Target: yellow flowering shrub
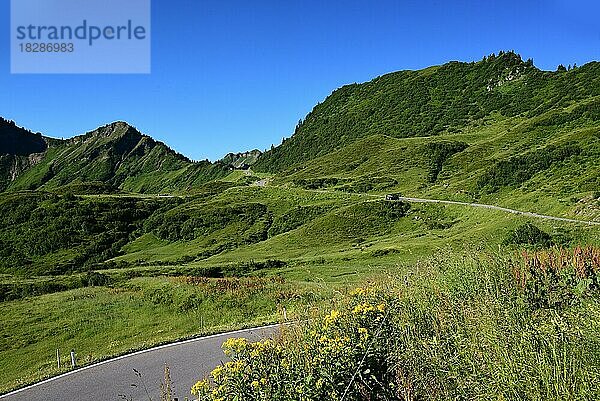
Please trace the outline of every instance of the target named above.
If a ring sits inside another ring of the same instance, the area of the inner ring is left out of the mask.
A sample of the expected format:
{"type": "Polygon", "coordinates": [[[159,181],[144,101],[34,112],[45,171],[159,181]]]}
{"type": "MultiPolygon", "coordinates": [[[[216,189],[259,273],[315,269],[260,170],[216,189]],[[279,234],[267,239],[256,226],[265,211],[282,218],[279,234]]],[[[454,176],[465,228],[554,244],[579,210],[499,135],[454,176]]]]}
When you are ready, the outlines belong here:
{"type": "Polygon", "coordinates": [[[254,343],[242,338],[230,338],[223,345],[224,353],[232,360],[215,369],[208,378],[197,383],[192,389],[192,393],[201,401],[282,400],[341,400],[345,392],[347,401],[357,399],[355,394],[372,395],[371,399],[376,400],[393,390],[392,379],[381,382],[381,377],[385,377],[388,371],[385,359],[389,342],[387,312],[393,300],[386,292],[373,286],[355,289],[339,308],[331,310],[322,317],[288,330],[282,327],[282,334],[275,340],[271,339],[254,343]]]}

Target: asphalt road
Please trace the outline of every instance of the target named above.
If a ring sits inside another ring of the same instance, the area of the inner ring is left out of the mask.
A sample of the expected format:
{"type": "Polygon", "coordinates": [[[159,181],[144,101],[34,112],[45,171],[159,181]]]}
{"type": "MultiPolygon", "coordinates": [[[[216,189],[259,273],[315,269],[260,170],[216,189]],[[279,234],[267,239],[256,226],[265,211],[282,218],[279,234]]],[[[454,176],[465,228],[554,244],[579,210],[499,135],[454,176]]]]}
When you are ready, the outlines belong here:
{"type": "Polygon", "coordinates": [[[417,203],[433,203],[444,204],[459,205],[483,208],[501,211],[514,214],[549,220],[559,221],[582,224],[595,225],[600,225],[600,222],[557,217],[530,212],[526,212],[502,207],[485,204],[463,202],[431,199],[427,199],[407,197],[400,197],[396,200],[417,203]]]}
{"type": "Polygon", "coordinates": [[[183,401],[186,396],[191,399],[190,388],[197,381],[202,378],[218,365],[227,360],[221,349],[221,344],[227,339],[233,337],[244,337],[250,340],[257,340],[270,337],[277,332],[279,326],[275,325],[215,335],[162,346],[109,360],[62,375],[0,397],[1,401],[104,401],[115,400],[160,401],[160,384],[164,376],[164,367],[165,363],[169,366],[176,398],[183,401]],[[141,378],[137,377],[133,369],[140,372],[141,378]],[[148,395],[144,389],[144,384],[148,391],[148,395]]]}

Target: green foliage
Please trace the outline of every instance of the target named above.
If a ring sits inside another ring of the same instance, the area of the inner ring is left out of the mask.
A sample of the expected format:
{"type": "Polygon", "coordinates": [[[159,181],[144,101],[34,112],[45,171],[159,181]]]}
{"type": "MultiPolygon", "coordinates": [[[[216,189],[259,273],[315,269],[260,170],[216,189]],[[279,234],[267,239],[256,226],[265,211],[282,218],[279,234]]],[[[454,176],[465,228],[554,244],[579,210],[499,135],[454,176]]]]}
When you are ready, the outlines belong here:
{"type": "Polygon", "coordinates": [[[454,256],[443,252],[419,266],[412,274],[393,277],[359,288],[336,302],[329,313],[324,312],[291,330],[284,329],[277,339],[254,343],[241,339],[230,339],[223,344],[224,351],[232,360],[216,368],[209,377],[195,384],[192,391],[201,401],[255,399],[286,401],[297,400],[453,400],[471,399],[533,400],[598,399],[600,391],[595,384],[600,380],[599,316],[600,304],[597,297],[589,299],[585,305],[572,305],[560,310],[531,310],[523,299],[522,291],[515,281],[510,261],[496,255],[467,253],[454,256]]]}
{"type": "Polygon", "coordinates": [[[0,283],[0,302],[16,300],[25,298],[66,291],[84,287],[107,286],[115,282],[112,278],[105,274],[94,271],[88,271],[85,275],[79,274],[56,276],[58,277],[48,277],[12,282],[6,282],[0,283]]]}
{"type": "Polygon", "coordinates": [[[503,244],[509,245],[511,244],[518,245],[529,245],[547,247],[552,244],[552,239],[549,234],[541,230],[532,223],[526,223],[519,226],[506,237],[503,244]]]}
{"type": "Polygon", "coordinates": [[[61,195],[89,195],[116,194],[120,192],[118,189],[109,184],[102,182],[97,181],[93,182],[74,182],[61,187],[56,188],[51,192],[61,195]]]}
{"type": "MultiPolygon", "coordinates": [[[[303,310],[311,303],[329,297],[330,290],[322,287],[317,288],[275,277],[259,278],[255,277],[215,279],[193,276],[175,278],[155,277],[121,278],[119,282],[112,281],[111,287],[92,287],[82,288],[1,303],[2,319],[0,342],[0,392],[5,392],[69,370],[56,368],[55,352],[58,346],[63,353],[71,348],[77,351],[79,364],[84,365],[97,362],[106,358],[190,337],[260,325],[278,320],[278,309],[285,307],[292,319],[296,310],[303,310]]],[[[180,393],[188,390],[178,387],[180,393]]]]}
{"type": "Polygon", "coordinates": [[[233,360],[217,368],[210,374],[216,386],[213,390],[207,381],[197,383],[191,391],[203,401],[222,399],[316,400],[333,399],[360,400],[366,399],[377,400],[387,399],[394,392],[393,377],[384,358],[385,353],[391,351],[392,339],[381,335],[392,330],[386,309],[393,308],[395,300],[387,294],[372,294],[365,296],[352,298],[345,307],[346,313],[334,310],[321,321],[316,322],[296,339],[301,342],[297,348],[291,349],[295,345],[290,338],[279,343],[269,340],[252,344],[244,339],[231,339],[223,344],[224,353],[233,360]]]}
{"type": "Polygon", "coordinates": [[[189,241],[212,234],[228,226],[235,226],[237,233],[235,241],[239,243],[252,243],[267,239],[267,232],[270,226],[272,218],[266,206],[260,203],[249,203],[245,204],[222,205],[214,204],[202,204],[194,208],[182,207],[175,209],[163,214],[158,214],[144,223],[145,232],[153,232],[160,238],[171,241],[177,241],[182,240],[189,241]]]}
{"type": "Polygon", "coordinates": [[[331,188],[344,183],[350,181],[333,177],[328,177],[326,178],[320,178],[302,179],[294,180],[293,184],[298,187],[311,190],[331,188]]]}
{"type": "Polygon", "coordinates": [[[454,154],[462,151],[468,147],[468,144],[461,142],[441,141],[439,142],[432,142],[427,144],[424,148],[424,153],[430,164],[427,179],[431,183],[436,181],[445,161],[454,154]]]}
{"type": "Polygon", "coordinates": [[[407,215],[410,209],[410,204],[403,202],[391,202],[380,200],[359,203],[346,208],[336,210],[325,215],[302,227],[294,233],[308,244],[315,244],[358,243],[363,242],[367,236],[378,236],[387,234],[393,229],[394,225],[407,215]]]}
{"type": "Polygon", "coordinates": [[[5,228],[0,234],[0,271],[4,273],[30,274],[62,274],[75,271],[81,271],[92,265],[118,255],[122,246],[130,240],[130,236],[141,227],[142,222],[152,214],[159,206],[159,202],[152,200],[142,200],[135,198],[77,198],[71,195],[59,196],[47,193],[23,193],[3,196],[0,200],[0,225],[5,228]]]}
{"type": "Polygon", "coordinates": [[[366,83],[348,85],[336,90],[322,103],[317,105],[297,128],[293,136],[279,146],[261,156],[254,168],[258,171],[282,171],[292,166],[326,154],[367,136],[381,134],[399,138],[436,135],[446,132],[456,132],[495,113],[510,117],[526,113],[530,117],[540,115],[553,108],[566,107],[570,102],[592,97],[600,94],[600,83],[597,79],[599,64],[591,63],[565,74],[557,74],[540,71],[514,53],[508,52],[493,58],[487,58],[477,63],[463,63],[455,62],[419,71],[402,71],[384,75],[366,83]]]}
{"type": "Polygon", "coordinates": [[[348,184],[342,185],[338,189],[342,191],[354,193],[366,193],[372,191],[383,191],[389,188],[395,187],[398,183],[396,179],[388,177],[362,176],[348,184]]]}
{"type": "Polygon", "coordinates": [[[564,161],[573,156],[580,154],[581,150],[577,145],[566,145],[558,147],[550,145],[544,148],[526,153],[526,154],[512,157],[506,160],[499,161],[484,174],[477,183],[479,189],[489,192],[494,192],[505,186],[513,187],[521,184],[525,182],[536,174],[545,170],[556,164],[564,161]]]}
{"type": "Polygon", "coordinates": [[[583,248],[577,247],[572,250],[559,249],[547,251],[540,251],[531,253],[523,252],[523,263],[515,268],[515,275],[532,309],[546,308],[563,309],[570,306],[580,304],[588,298],[600,296],[600,252],[598,248],[589,247],[583,248]]]}
{"type": "Polygon", "coordinates": [[[310,222],[319,216],[330,210],[330,207],[324,206],[298,206],[289,210],[282,215],[275,218],[271,226],[268,231],[268,236],[271,237],[293,230],[305,224],[310,222]]]}

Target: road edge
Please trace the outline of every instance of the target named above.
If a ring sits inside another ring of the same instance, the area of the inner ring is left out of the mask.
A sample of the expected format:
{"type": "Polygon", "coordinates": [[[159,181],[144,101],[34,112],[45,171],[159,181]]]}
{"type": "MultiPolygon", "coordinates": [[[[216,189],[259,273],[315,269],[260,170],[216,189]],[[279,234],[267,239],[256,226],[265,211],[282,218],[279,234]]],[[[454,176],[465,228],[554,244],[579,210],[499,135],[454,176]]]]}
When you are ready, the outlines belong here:
{"type": "Polygon", "coordinates": [[[161,345],[154,347],[137,351],[132,353],[122,355],[109,359],[104,360],[55,376],[4,394],[0,394],[0,399],[2,399],[50,382],[96,367],[112,362],[134,356],[149,352],[202,340],[244,333],[254,330],[275,328],[286,325],[286,323],[276,323],[268,325],[261,326],[214,334],[175,342],[161,345]]]}

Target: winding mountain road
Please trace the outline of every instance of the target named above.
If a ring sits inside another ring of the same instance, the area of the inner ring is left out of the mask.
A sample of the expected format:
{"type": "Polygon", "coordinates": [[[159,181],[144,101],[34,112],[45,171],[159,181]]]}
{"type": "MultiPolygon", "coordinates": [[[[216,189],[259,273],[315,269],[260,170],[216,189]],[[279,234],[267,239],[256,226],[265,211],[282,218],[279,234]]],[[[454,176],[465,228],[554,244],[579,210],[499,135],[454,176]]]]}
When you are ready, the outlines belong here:
{"type": "MultiPolygon", "coordinates": [[[[164,365],[169,366],[176,398],[180,400],[190,396],[189,390],[196,381],[203,377],[223,361],[227,359],[221,349],[221,344],[230,337],[244,337],[250,340],[257,340],[271,337],[277,332],[279,325],[272,325],[263,327],[230,332],[166,345],[126,355],[82,368],[47,380],[25,388],[0,396],[1,401],[59,401],[67,400],[90,401],[119,400],[149,401],[160,399],[160,384],[163,379],[164,365]],[[134,369],[141,373],[141,378],[136,375],[134,369]]],[[[457,205],[489,209],[541,219],[600,226],[600,222],[566,218],[521,211],[493,205],[444,200],[407,197],[397,197],[394,201],[402,201],[412,203],[427,203],[457,205]]],[[[262,180],[257,185],[261,186],[267,184],[262,180]]],[[[380,195],[369,195],[380,199],[380,195]]]]}
{"type": "Polygon", "coordinates": [[[501,211],[514,214],[543,219],[566,222],[600,226],[600,222],[565,218],[546,215],[530,212],[526,212],[492,205],[484,204],[463,202],[443,200],[433,199],[427,199],[407,197],[399,197],[395,200],[413,203],[430,203],[443,204],[458,205],[474,207],[483,208],[501,211]]]}
{"type": "Polygon", "coordinates": [[[175,395],[181,401],[186,397],[191,398],[190,389],[195,382],[202,378],[223,361],[227,360],[221,349],[222,343],[231,337],[243,337],[254,341],[274,336],[278,330],[279,324],[219,334],[166,345],[126,355],[85,367],[1,396],[0,401],[108,401],[116,400],[160,401],[160,384],[164,376],[164,365],[169,366],[175,395]],[[136,375],[134,369],[141,373],[141,378],[136,375]]]}

